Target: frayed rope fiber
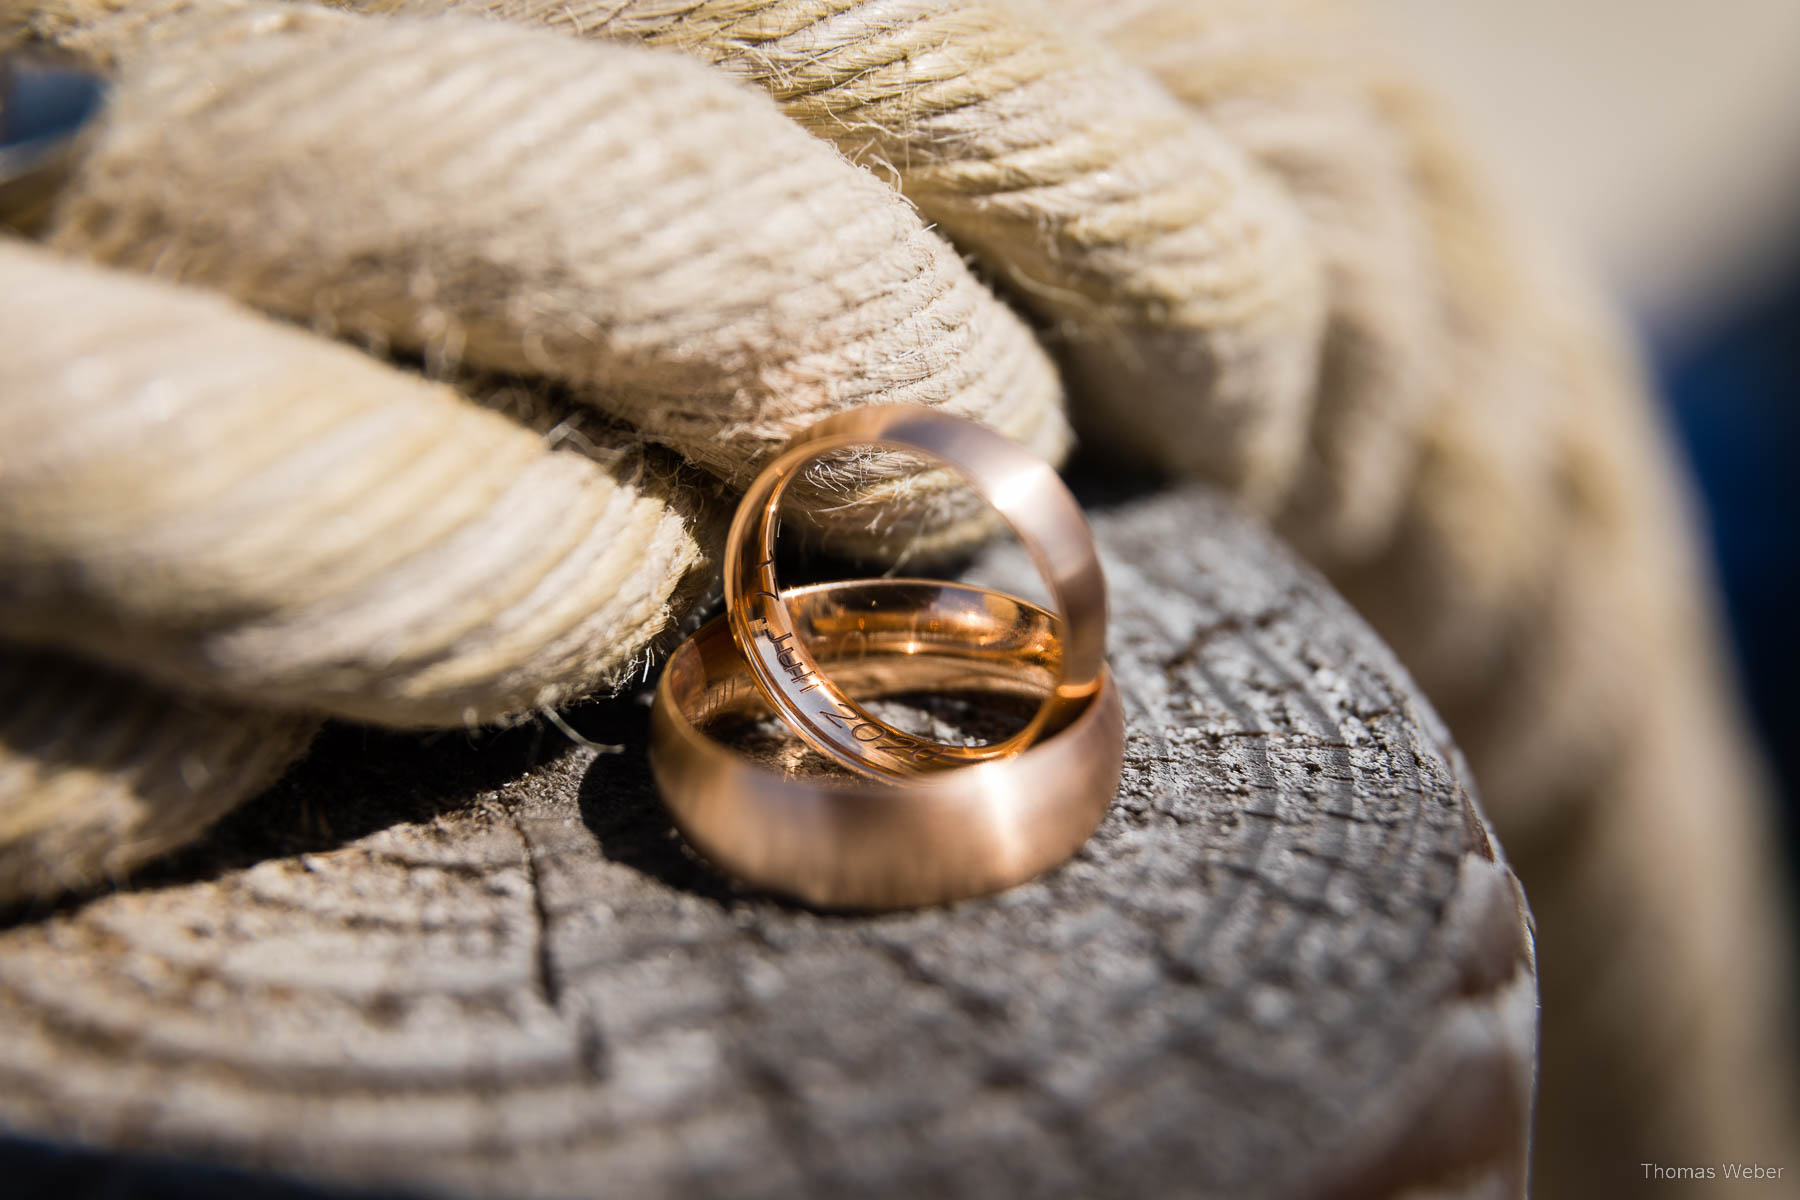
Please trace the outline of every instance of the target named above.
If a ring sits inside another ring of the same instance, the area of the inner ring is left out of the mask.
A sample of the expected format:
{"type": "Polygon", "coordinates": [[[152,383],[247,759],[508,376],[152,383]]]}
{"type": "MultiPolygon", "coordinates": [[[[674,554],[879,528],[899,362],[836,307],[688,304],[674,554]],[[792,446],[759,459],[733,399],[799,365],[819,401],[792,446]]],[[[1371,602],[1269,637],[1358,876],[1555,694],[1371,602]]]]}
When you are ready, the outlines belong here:
{"type": "Polygon", "coordinates": [[[1007,3],[925,0],[573,0],[346,0],[344,7],[391,14],[479,12],[596,38],[676,47],[765,87],[791,118],[893,182],[957,242],[988,264],[999,284],[1046,325],[1061,348],[1083,437],[1096,445],[1172,470],[1207,472],[1265,503],[1285,493],[1297,464],[1312,398],[1324,312],[1319,261],[1296,207],[1248,157],[1144,75],[1091,39],[1080,39],[1007,3]]]}
{"type": "Polygon", "coordinates": [[[48,654],[0,650],[0,847],[0,905],[121,878],[139,864],[182,845],[248,795],[268,785],[305,749],[318,724],[316,719],[275,712],[254,712],[169,696],[130,677],[48,654]]]}
{"type": "MultiPolygon", "coordinates": [[[[877,403],[927,404],[976,418],[1056,462],[1069,445],[1056,372],[1028,328],[975,280],[954,251],[893,191],[793,126],[764,98],[681,56],[566,39],[482,21],[369,21],[315,9],[159,0],[94,22],[71,43],[119,63],[122,75],[102,128],[62,201],[49,242],[85,257],[207,286],[335,335],[418,353],[429,363],[519,374],[552,381],[739,487],[802,427],[831,411],[877,403]]],[[[859,481],[806,507],[843,545],[884,554],[965,545],[990,528],[981,509],[944,475],[872,457],[859,481]]]]}
{"type": "Polygon", "coordinates": [[[81,652],[199,695],[399,726],[454,726],[487,722],[571,699],[617,678],[672,617],[671,602],[702,557],[685,518],[641,458],[621,453],[603,461],[547,446],[541,437],[441,386],[241,309],[214,295],[87,266],[34,247],[0,243],[0,323],[17,342],[0,361],[0,443],[8,447],[0,491],[0,637],[81,652]]]}

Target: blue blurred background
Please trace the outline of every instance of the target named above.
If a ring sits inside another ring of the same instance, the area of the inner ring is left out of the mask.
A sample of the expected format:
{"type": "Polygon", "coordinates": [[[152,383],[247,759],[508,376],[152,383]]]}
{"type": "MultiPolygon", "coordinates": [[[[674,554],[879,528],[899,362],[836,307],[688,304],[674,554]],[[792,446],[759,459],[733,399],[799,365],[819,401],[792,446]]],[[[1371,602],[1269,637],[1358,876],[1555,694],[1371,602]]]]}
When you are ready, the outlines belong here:
{"type": "Polygon", "coordinates": [[[1743,685],[1785,798],[1786,834],[1794,862],[1800,867],[1800,755],[1800,605],[1800,266],[1791,262],[1775,282],[1680,336],[1655,347],[1659,376],[1676,430],[1695,474],[1721,582],[1743,685]]]}

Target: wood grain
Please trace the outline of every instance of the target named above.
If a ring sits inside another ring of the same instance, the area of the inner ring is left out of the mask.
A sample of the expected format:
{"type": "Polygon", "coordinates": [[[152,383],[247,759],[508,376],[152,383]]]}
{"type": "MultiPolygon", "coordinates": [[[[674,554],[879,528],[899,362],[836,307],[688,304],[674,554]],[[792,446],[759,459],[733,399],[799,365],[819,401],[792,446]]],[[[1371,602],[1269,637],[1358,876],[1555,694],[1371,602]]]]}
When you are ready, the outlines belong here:
{"type": "MultiPolygon", "coordinates": [[[[946,908],[869,917],[813,912],[738,890],[683,849],[656,801],[642,753],[647,708],[631,696],[577,713],[582,732],[629,749],[603,756],[540,729],[416,739],[335,728],[301,767],[199,847],[133,889],[13,919],[0,933],[0,1123],[17,1132],[128,1152],[148,1149],[330,1181],[497,1195],[1161,1195],[1239,1197],[1511,1196],[1521,1194],[1537,1020],[1530,929],[1521,893],[1485,829],[1460,756],[1391,654],[1323,583],[1207,490],[1105,497],[1088,491],[1113,596],[1112,655],[1128,709],[1129,755],[1118,803],[1091,844],[1069,865],[1007,894],[946,908]]],[[[1018,588],[1030,578],[1022,558],[1001,548],[975,563],[973,577],[1018,588]]]]}

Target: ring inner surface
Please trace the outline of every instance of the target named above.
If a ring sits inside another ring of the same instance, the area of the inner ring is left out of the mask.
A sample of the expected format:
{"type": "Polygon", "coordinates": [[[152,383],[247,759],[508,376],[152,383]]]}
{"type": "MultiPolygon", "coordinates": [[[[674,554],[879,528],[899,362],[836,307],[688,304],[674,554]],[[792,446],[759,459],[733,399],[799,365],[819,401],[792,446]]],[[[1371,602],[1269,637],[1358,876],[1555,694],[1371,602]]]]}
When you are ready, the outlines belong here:
{"type": "MultiPolygon", "coordinates": [[[[736,594],[729,615],[744,654],[788,707],[782,714],[812,745],[859,773],[891,781],[1013,756],[1067,724],[1087,704],[1088,694],[1064,695],[1066,680],[1053,680],[1052,689],[1026,727],[1003,739],[978,745],[954,745],[917,736],[881,720],[860,705],[822,664],[803,633],[787,598],[796,592],[781,588],[774,566],[779,507],[787,489],[809,463],[836,450],[871,446],[919,455],[958,472],[992,503],[992,489],[1008,490],[1006,469],[997,461],[989,479],[954,459],[912,441],[859,433],[818,439],[788,452],[772,462],[746,496],[734,522],[727,555],[727,598],[736,594]]],[[[1029,458],[1009,466],[1033,487],[1063,488],[1053,470],[1029,458]]],[[[1006,443],[1006,456],[1023,453],[1006,443]]],[[[1014,516],[1001,507],[1002,515],[1014,524],[1014,516]]]]}
{"type": "MultiPolygon", "coordinates": [[[[787,590],[784,597],[797,637],[845,695],[865,702],[912,693],[974,693],[1040,702],[1055,692],[1062,664],[1061,626],[1054,614],[1019,598],[976,586],[937,581],[904,579],[821,584],[787,590]]],[[[775,714],[738,652],[724,621],[703,629],[677,651],[665,668],[671,675],[671,697],[684,717],[699,730],[723,721],[760,719],[775,714]]],[[[874,746],[891,737],[891,727],[867,722],[850,726],[853,736],[874,746]]]]}

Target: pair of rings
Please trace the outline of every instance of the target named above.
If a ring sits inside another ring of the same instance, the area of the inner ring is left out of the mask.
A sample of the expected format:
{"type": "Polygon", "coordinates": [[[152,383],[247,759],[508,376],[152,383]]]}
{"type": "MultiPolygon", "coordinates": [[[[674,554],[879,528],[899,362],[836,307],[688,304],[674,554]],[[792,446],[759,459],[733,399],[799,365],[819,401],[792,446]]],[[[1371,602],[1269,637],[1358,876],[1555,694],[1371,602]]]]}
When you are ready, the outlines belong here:
{"type": "Polygon", "coordinates": [[[1053,469],[1012,442],[973,422],[919,407],[888,406],[841,413],[814,426],[754,480],[732,523],[724,559],[726,612],[677,648],[664,669],[652,713],[650,761],[661,794],[683,836],[708,860],[753,884],[823,906],[873,908],[935,904],[1013,886],[1068,858],[1086,841],[1110,806],[1120,777],[1124,743],[1122,706],[1105,664],[1105,583],[1086,520],[1053,469]],[[782,589],[774,561],[779,509],[788,486],[819,456],[859,445],[917,452],[964,475],[1012,526],[1047,581],[1057,612],[990,589],[941,581],[882,578],[782,589]],[[907,693],[944,691],[1037,700],[1035,715],[1014,735],[976,747],[932,741],[879,720],[861,702],[907,693]],[[710,724],[766,717],[772,710],[810,747],[849,769],[855,777],[797,776],[750,760],[707,734],[710,724]]]}

